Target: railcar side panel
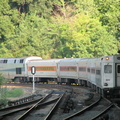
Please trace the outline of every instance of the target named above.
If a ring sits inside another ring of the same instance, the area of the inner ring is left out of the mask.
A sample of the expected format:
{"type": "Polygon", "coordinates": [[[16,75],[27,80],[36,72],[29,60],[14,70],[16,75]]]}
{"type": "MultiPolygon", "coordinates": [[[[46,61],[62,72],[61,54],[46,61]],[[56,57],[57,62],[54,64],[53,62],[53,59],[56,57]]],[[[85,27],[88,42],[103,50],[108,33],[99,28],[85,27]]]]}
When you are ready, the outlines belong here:
{"type": "Polygon", "coordinates": [[[76,60],[80,60],[78,59],[65,59],[64,61],[64,59],[60,61],[58,65],[59,67],[59,77],[62,78],[69,78],[78,79],[78,65],[76,60]]]}
{"type": "Polygon", "coordinates": [[[87,76],[87,59],[81,59],[78,63],[79,79],[81,80],[87,80],[88,79],[87,76]]]}
{"type": "Polygon", "coordinates": [[[52,59],[48,60],[44,60],[34,61],[30,61],[28,64],[28,76],[31,77],[33,76],[31,73],[31,68],[33,65],[36,69],[36,72],[34,76],[35,76],[35,78],[40,79],[37,81],[44,81],[42,82],[54,79],[56,79],[54,80],[58,79],[58,69],[57,71],[58,67],[58,63],[60,60],[61,59],[56,60],[58,59],[54,60],[50,60],[52,59]]]}
{"type": "Polygon", "coordinates": [[[95,77],[96,81],[96,85],[101,88],[102,88],[101,75],[102,74],[101,67],[101,61],[98,57],[98,60],[97,58],[95,62],[96,66],[96,79],[95,77]]]}

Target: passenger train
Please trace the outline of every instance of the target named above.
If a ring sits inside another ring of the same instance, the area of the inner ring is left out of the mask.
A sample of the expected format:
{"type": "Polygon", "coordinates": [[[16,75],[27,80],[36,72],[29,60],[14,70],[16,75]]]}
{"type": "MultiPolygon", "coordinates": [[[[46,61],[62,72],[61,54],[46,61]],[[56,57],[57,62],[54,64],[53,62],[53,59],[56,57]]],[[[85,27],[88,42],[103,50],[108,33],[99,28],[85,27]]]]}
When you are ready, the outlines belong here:
{"type": "Polygon", "coordinates": [[[42,82],[48,82],[48,80],[53,80],[57,82],[59,84],[65,83],[66,84],[70,84],[74,83],[78,85],[88,86],[93,88],[94,89],[99,93],[105,96],[116,97],[120,96],[120,55],[111,55],[109,56],[105,56],[97,58],[76,58],[56,59],[49,59],[45,60],[40,57],[35,57],[15,58],[0,58],[0,73],[2,73],[4,77],[14,80],[12,81],[27,82],[32,82],[32,78],[33,74],[31,73],[31,69],[34,65],[36,71],[34,75],[36,84],[37,83],[42,82]]]}

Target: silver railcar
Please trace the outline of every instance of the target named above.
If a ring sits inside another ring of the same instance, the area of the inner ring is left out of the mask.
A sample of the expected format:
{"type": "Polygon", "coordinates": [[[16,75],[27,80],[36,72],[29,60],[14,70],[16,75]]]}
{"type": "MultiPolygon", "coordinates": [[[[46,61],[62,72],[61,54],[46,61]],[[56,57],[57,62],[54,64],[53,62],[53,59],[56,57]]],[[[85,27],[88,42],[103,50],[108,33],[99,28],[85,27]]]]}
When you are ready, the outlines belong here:
{"type": "Polygon", "coordinates": [[[78,80],[79,77],[77,76],[79,75],[78,72],[78,64],[80,60],[80,58],[71,58],[69,59],[64,59],[60,60],[60,62],[58,64],[58,71],[59,79],[58,83],[62,83],[71,84],[73,83],[78,84],[79,83],[78,80]]]}
{"type": "Polygon", "coordinates": [[[20,82],[18,81],[23,81],[23,82],[27,80],[29,76],[28,77],[27,67],[28,61],[39,59],[39,60],[43,58],[40,57],[32,56],[31,57],[27,57],[11,58],[0,58],[0,74],[1,72],[3,76],[8,79],[13,79],[11,80],[16,81],[20,82]]]}
{"type": "Polygon", "coordinates": [[[59,81],[57,80],[58,78],[58,61],[59,63],[60,59],[45,59],[47,60],[43,59],[45,60],[37,60],[29,61],[28,64],[28,75],[30,80],[28,81],[32,81],[33,77],[32,79],[31,69],[33,65],[34,66],[36,70],[35,77],[35,81],[36,83],[43,82],[47,82],[48,84],[48,81],[59,81]]]}

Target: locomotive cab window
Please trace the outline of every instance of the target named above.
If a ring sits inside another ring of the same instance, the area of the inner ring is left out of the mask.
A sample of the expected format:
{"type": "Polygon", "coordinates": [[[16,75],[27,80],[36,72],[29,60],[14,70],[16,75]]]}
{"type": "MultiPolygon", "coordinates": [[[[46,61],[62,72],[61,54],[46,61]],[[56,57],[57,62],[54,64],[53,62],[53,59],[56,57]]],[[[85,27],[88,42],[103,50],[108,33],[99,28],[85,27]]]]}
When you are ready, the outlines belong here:
{"type": "Polygon", "coordinates": [[[117,73],[120,73],[120,65],[118,65],[117,68],[117,73]]]}
{"type": "Polygon", "coordinates": [[[105,65],[104,68],[104,73],[112,73],[112,65],[105,65]]]}

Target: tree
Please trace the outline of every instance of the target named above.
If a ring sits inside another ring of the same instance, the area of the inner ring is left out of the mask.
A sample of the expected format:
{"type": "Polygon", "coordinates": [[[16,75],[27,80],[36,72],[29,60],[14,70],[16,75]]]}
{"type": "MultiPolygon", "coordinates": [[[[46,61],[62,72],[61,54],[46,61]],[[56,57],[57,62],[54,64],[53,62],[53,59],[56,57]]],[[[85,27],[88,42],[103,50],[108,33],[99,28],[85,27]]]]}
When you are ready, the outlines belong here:
{"type": "Polygon", "coordinates": [[[118,0],[113,0],[115,1],[111,0],[101,0],[103,1],[99,0],[94,0],[96,5],[97,10],[98,8],[100,20],[101,21],[103,26],[106,26],[107,31],[109,32],[116,37],[116,38],[120,43],[120,6],[119,8],[120,4],[120,1],[118,0]]]}
{"type": "Polygon", "coordinates": [[[11,20],[12,15],[12,11],[9,4],[8,5],[9,0],[4,0],[6,1],[2,0],[1,0],[0,5],[0,43],[4,42],[5,41],[11,36],[14,34],[14,26],[11,20]]]}
{"type": "Polygon", "coordinates": [[[25,13],[25,14],[29,12],[29,5],[32,1],[33,3],[33,0],[21,0],[23,1],[17,0],[10,0],[10,4],[11,8],[14,8],[12,9],[16,8],[18,10],[19,14],[25,13]]]}
{"type": "Polygon", "coordinates": [[[51,25],[50,29],[51,35],[52,33],[51,39],[53,39],[53,46],[54,44],[53,49],[52,56],[50,57],[55,58],[60,58],[67,57],[71,57],[71,54],[69,48],[67,47],[66,46],[68,39],[70,39],[69,36],[70,38],[69,33],[70,35],[69,27],[69,23],[68,23],[64,20],[62,18],[58,18],[60,19],[54,20],[54,24],[51,25]]]}
{"type": "Polygon", "coordinates": [[[99,19],[91,18],[89,16],[85,15],[79,15],[76,20],[74,25],[72,29],[72,36],[73,41],[77,42],[77,44],[74,44],[73,47],[75,50],[74,54],[76,54],[77,51],[79,51],[79,56],[77,54],[77,57],[81,57],[82,56],[83,58],[83,55],[87,57],[97,57],[107,55],[114,54],[118,53],[117,52],[118,47],[116,46],[118,42],[117,41],[113,35],[107,32],[106,28],[102,26],[102,25],[99,21],[99,19]],[[104,45],[103,43],[104,40],[104,45]],[[80,47],[75,47],[78,46],[80,47]],[[112,48],[114,49],[111,49],[112,48]]]}
{"type": "Polygon", "coordinates": [[[78,14],[80,15],[77,15],[72,23],[70,22],[66,24],[65,19],[64,22],[65,23],[61,22],[63,20],[59,19],[59,24],[53,28],[55,33],[54,36],[55,41],[54,52],[53,56],[56,57],[60,58],[67,57],[83,57],[96,57],[113,54],[116,54],[117,52],[118,47],[117,46],[118,42],[117,41],[113,35],[107,32],[106,28],[102,26],[101,22],[99,22],[99,18],[91,18],[90,16],[82,14],[78,14]],[[102,44],[103,42],[104,40],[104,44],[102,44]],[[109,49],[112,48],[114,49],[109,49]]]}
{"type": "Polygon", "coordinates": [[[43,17],[47,19],[49,19],[52,13],[52,6],[53,8],[52,3],[53,0],[38,0],[34,1],[34,0],[33,1],[29,6],[29,13],[34,13],[35,12],[38,16],[43,17]]]}
{"type": "Polygon", "coordinates": [[[120,13],[119,0],[87,0],[28,0],[21,0],[23,1],[15,0],[1,0],[0,5],[0,57],[16,57],[36,55],[45,58],[51,58],[58,57],[56,58],[69,57],[89,57],[105,55],[110,54],[115,54],[120,45],[119,39],[120,35],[119,29],[120,21],[120,13]],[[105,43],[103,45],[102,43],[105,39],[105,43]],[[109,45],[106,49],[106,45],[109,45]],[[110,50],[111,47],[114,50],[110,50]]]}
{"type": "Polygon", "coordinates": [[[3,42],[0,46],[1,47],[0,56],[20,57],[25,56],[31,56],[35,55],[36,56],[40,56],[44,58],[49,57],[51,53],[52,49],[52,40],[50,39],[51,37],[48,33],[48,22],[44,18],[40,18],[35,14],[31,14],[33,15],[26,15],[24,19],[18,24],[20,25],[16,27],[15,32],[16,34],[13,36],[9,38],[9,42],[7,41],[3,42]]]}

